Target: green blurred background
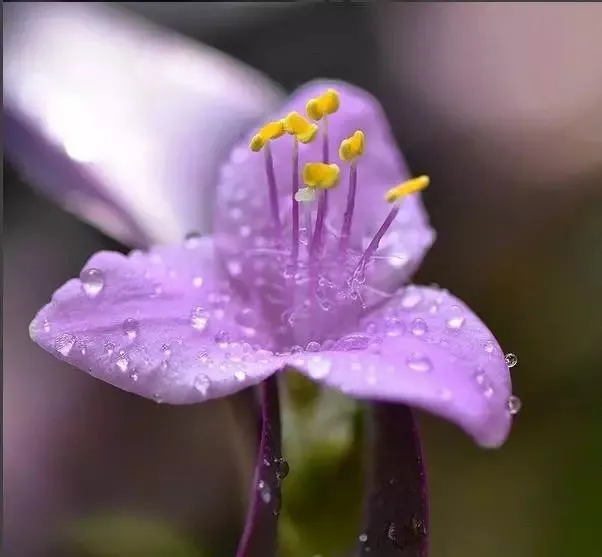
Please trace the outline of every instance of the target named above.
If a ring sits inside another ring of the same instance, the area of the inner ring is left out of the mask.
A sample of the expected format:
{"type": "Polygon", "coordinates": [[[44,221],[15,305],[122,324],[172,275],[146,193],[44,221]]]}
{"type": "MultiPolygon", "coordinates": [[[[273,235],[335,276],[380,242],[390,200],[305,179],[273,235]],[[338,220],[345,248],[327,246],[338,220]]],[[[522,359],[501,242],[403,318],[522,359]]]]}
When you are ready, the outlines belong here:
{"type": "MultiPolygon", "coordinates": [[[[519,363],[513,370],[514,390],[524,403],[508,443],[498,451],[483,451],[454,427],[426,415],[422,419],[432,498],[432,557],[597,557],[602,554],[599,527],[602,513],[602,177],[602,12],[600,4],[408,3],[345,6],[306,2],[294,6],[230,5],[191,3],[124,3],[125,8],[228,53],[266,73],[288,90],[316,77],[344,78],[369,90],[381,100],[412,170],[431,174],[433,184],[424,197],[439,237],[416,281],[443,285],[475,309],[495,333],[506,351],[518,354],[519,363]]],[[[27,555],[66,555],[65,533],[72,555],[154,556],[233,555],[245,504],[240,494],[250,477],[252,420],[246,395],[236,400],[233,422],[225,421],[221,402],[198,408],[160,408],[82,377],[77,388],[89,396],[85,405],[61,399],[59,377],[73,379],[70,370],[58,370],[54,405],[68,412],[59,438],[11,415],[11,408],[29,408],[34,415],[50,396],[33,372],[26,381],[15,367],[5,369],[5,459],[24,460],[25,488],[16,478],[7,478],[6,526],[16,548],[29,530],[22,517],[28,517],[39,542],[27,555]],[[32,451],[45,441],[50,447],[43,457],[32,451]],[[90,426],[74,425],[74,419],[85,414],[90,426]],[[53,481],[37,485],[37,475],[53,481]]],[[[290,557],[311,557],[340,547],[340,539],[352,541],[360,496],[360,457],[348,402],[336,397],[319,402],[321,413],[288,412],[291,476],[287,479],[283,535],[294,549],[290,557]],[[328,439],[319,438],[324,420],[335,424],[328,439]],[[303,434],[311,441],[299,448],[303,434]]],[[[28,344],[26,327],[32,312],[97,249],[114,246],[110,241],[38,197],[8,168],[5,173],[5,345],[17,359],[36,349],[28,344]],[[33,279],[42,261],[47,276],[33,279]]],[[[36,354],[36,373],[52,373],[46,356],[36,354]]]]}

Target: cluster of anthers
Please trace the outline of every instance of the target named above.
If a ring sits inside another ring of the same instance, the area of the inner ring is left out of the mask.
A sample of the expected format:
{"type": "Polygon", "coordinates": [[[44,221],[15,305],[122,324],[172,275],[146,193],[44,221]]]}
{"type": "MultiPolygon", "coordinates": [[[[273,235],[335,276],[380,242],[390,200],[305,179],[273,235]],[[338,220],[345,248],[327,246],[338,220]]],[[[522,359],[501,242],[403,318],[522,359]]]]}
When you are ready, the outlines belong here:
{"type": "Polygon", "coordinates": [[[334,306],[357,304],[366,309],[362,296],[367,266],[375,256],[381,241],[395,220],[405,197],[425,189],[429,184],[429,178],[423,175],[410,179],[387,190],[383,199],[393,206],[363,252],[352,249],[350,244],[358,183],[358,164],[365,150],[366,138],[363,131],[357,130],[338,145],[338,163],[331,160],[328,129],[329,118],[339,110],[340,94],[332,88],[306,103],[307,118],[298,112],[291,112],[282,119],[268,122],[252,137],[249,147],[254,152],[263,151],[271,215],[282,254],[286,253],[285,276],[294,277],[296,286],[307,284],[308,288],[291,306],[297,308],[284,318],[288,325],[300,325],[304,314],[315,324],[316,309],[333,314],[334,306]],[[271,143],[286,134],[293,138],[291,192],[291,235],[289,252],[287,239],[281,237],[282,228],[278,189],[276,181],[271,143]],[[344,215],[338,231],[328,230],[329,191],[340,184],[342,164],[349,165],[349,181],[344,215]],[[299,167],[299,144],[308,144],[318,139],[320,134],[322,141],[322,160],[304,164],[302,171],[299,167]]]}

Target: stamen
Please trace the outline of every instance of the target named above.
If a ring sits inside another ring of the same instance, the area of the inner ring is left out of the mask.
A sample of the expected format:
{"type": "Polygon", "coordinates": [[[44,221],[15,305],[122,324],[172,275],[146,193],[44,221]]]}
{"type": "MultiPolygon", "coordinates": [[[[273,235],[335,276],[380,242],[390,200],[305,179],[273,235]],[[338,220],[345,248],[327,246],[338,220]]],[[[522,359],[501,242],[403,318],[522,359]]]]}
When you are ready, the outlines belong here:
{"type": "Polygon", "coordinates": [[[274,164],[270,146],[271,141],[282,136],[285,132],[283,121],[273,121],[263,126],[251,140],[249,146],[252,151],[257,152],[263,149],[265,157],[265,167],[272,217],[276,228],[280,230],[280,224],[278,195],[274,169],[274,164]]]}
{"type": "Polygon", "coordinates": [[[353,274],[361,273],[368,261],[378,249],[380,242],[399,213],[403,199],[407,196],[425,189],[430,183],[429,177],[424,175],[406,181],[393,188],[389,189],[385,195],[385,200],[394,204],[392,208],[380,227],[375,234],[370,243],[362,255],[353,274]]]}
{"type": "Polygon", "coordinates": [[[339,157],[344,161],[351,162],[349,184],[346,208],[340,238],[340,251],[344,252],[347,247],[350,235],[351,225],[355,204],[355,200],[357,185],[357,169],[356,160],[363,154],[365,145],[365,137],[363,131],[357,130],[351,137],[346,139],[341,142],[339,150],[339,157]]]}
{"type": "Polygon", "coordinates": [[[291,112],[282,121],[284,129],[287,133],[293,136],[292,177],[292,245],[291,256],[293,263],[297,262],[299,250],[299,209],[297,196],[299,192],[299,142],[306,144],[314,140],[318,130],[318,126],[308,121],[300,114],[296,112],[291,112]]]}

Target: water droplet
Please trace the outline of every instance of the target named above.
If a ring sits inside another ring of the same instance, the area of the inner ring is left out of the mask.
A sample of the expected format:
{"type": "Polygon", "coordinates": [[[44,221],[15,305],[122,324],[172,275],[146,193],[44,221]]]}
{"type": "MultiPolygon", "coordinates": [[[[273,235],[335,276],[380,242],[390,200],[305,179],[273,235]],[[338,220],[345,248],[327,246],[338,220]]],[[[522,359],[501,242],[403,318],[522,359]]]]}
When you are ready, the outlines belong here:
{"type": "Polygon", "coordinates": [[[73,347],[75,343],[75,338],[72,334],[66,333],[60,333],[56,338],[54,344],[55,350],[63,356],[66,357],[70,354],[73,347]]]}
{"type": "Polygon", "coordinates": [[[331,362],[327,359],[319,356],[315,357],[312,357],[308,364],[308,370],[312,378],[317,379],[322,379],[326,377],[330,372],[332,366],[331,362]]]}
{"type": "Polygon", "coordinates": [[[259,480],[257,487],[259,493],[262,500],[265,504],[269,504],[272,500],[272,496],[271,491],[269,487],[263,480],[259,480]]]}
{"type": "Polygon", "coordinates": [[[387,530],[387,536],[391,541],[395,542],[399,541],[397,539],[397,529],[394,523],[390,523],[390,524],[387,530]]]}
{"type": "Polygon", "coordinates": [[[235,259],[234,259],[227,261],[227,267],[230,274],[234,277],[235,277],[239,276],[242,272],[242,265],[240,261],[235,259]]]}
{"type": "Polygon", "coordinates": [[[407,288],[404,293],[401,300],[401,307],[406,310],[410,310],[415,308],[422,300],[422,294],[417,290],[407,288]]]}
{"type": "Polygon", "coordinates": [[[132,318],[127,318],[123,323],[123,330],[125,334],[129,339],[133,341],[137,337],[139,328],[139,322],[132,318]]]}
{"type": "Polygon", "coordinates": [[[128,371],[129,367],[129,360],[126,354],[122,353],[121,353],[116,361],[115,365],[120,371],[124,373],[128,371]]]}
{"type": "Polygon", "coordinates": [[[106,342],[104,346],[105,351],[109,356],[113,354],[115,349],[115,345],[111,342],[106,342]]]}
{"type": "Polygon", "coordinates": [[[192,232],[186,235],[184,244],[187,249],[194,249],[198,248],[201,244],[201,235],[196,232],[192,232]]]}
{"type": "Polygon", "coordinates": [[[258,323],[258,319],[255,311],[251,308],[246,307],[242,309],[236,316],[236,320],[241,326],[246,327],[253,328],[258,323]]]}
{"type": "Polygon", "coordinates": [[[222,348],[226,348],[228,345],[229,340],[229,336],[228,332],[224,330],[219,330],[216,334],[214,338],[215,342],[222,348]]]}
{"type": "Polygon", "coordinates": [[[210,378],[204,374],[199,374],[195,379],[193,383],[195,390],[199,392],[203,397],[207,395],[209,391],[211,384],[210,378]]]}
{"type": "Polygon", "coordinates": [[[97,297],[102,291],[104,287],[104,274],[100,270],[93,268],[83,270],[80,274],[80,279],[82,288],[85,294],[91,299],[97,297]]]}
{"type": "Polygon", "coordinates": [[[370,334],[374,334],[377,330],[377,324],[374,322],[368,322],[365,327],[365,331],[370,334]]]}
{"type": "Polygon", "coordinates": [[[367,534],[363,533],[358,536],[358,540],[362,543],[363,543],[367,542],[368,538],[367,534]]]}
{"type": "Polygon", "coordinates": [[[247,376],[245,372],[241,370],[237,370],[234,374],[234,377],[236,381],[242,382],[246,380],[247,376]]]}
{"type": "Polygon", "coordinates": [[[428,332],[428,326],[425,320],[420,318],[417,318],[412,321],[411,326],[411,332],[416,336],[421,336],[428,332]]]}
{"type": "Polygon", "coordinates": [[[277,457],[274,461],[277,467],[277,479],[282,480],[288,476],[290,469],[288,461],[281,457],[277,457]]]}
{"type": "Polygon", "coordinates": [[[46,333],[50,332],[51,328],[50,322],[46,319],[43,322],[43,329],[46,333]]]}
{"type": "Polygon", "coordinates": [[[517,356],[513,353],[509,353],[504,356],[506,366],[507,364],[508,368],[512,368],[516,366],[518,362],[518,360],[517,356]]]}
{"type": "Polygon", "coordinates": [[[311,341],[307,344],[306,349],[309,352],[315,352],[319,351],[321,347],[319,343],[315,341],[311,341]]]}
{"type": "Polygon", "coordinates": [[[458,306],[452,306],[450,314],[446,322],[447,328],[454,331],[458,331],[464,326],[466,319],[461,310],[458,306]]]}
{"type": "Polygon", "coordinates": [[[203,286],[204,281],[203,277],[199,276],[195,276],[193,279],[193,285],[195,288],[199,288],[203,286]]]}
{"type": "Polygon", "coordinates": [[[422,372],[427,372],[432,370],[432,363],[429,357],[424,354],[416,352],[417,353],[413,353],[407,358],[406,363],[409,368],[415,371],[422,372]]]}
{"type": "Polygon", "coordinates": [[[210,314],[201,307],[194,307],[191,313],[191,324],[193,328],[199,331],[204,331],[208,325],[210,314]]]}
{"type": "Polygon", "coordinates": [[[163,344],[161,347],[161,351],[163,352],[164,356],[168,358],[170,357],[172,352],[170,346],[167,344],[163,344]]]}
{"type": "Polygon", "coordinates": [[[403,334],[405,330],[405,323],[401,319],[393,317],[394,318],[388,318],[385,323],[385,328],[387,332],[387,336],[392,337],[399,336],[403,334]]]}
{"type": "Polygon", "coordinates": [[[519,397],[515,396],[516,395],[511,395],[508,399],[506,405],[508,410],[511,415],[515,415],[519,413],[522,408],[522,402],[519,397]]]}
{"type": "Polygon", "coordinates": [[[497,351],[495,342],[489,340],[484,343],[484,350],[489,354],[493,354],[497,351]]]}
{"type": "Polygon", "coordinates": [[[357,333],[353,333],[342,338],[335,344],[334,349],[337,350],[344,351],[363,350],[369,347],[372,341],[371,336],[357,333]]]}

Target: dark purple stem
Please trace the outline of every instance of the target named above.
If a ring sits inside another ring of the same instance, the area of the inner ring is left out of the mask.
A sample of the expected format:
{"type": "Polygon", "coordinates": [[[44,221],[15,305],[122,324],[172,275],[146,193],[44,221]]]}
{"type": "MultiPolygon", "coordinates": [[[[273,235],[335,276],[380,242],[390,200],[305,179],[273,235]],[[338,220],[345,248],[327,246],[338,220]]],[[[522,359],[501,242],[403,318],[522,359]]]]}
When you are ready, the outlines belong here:
{"type": "Polygon", "coordinates": [[[235,557],[275,557],[277,550],[277,528],[281,502],[282,458],[280,412],[280,407],[277,380],[275,375],[263,382],[261,386],[262,404],[262,421],[261,438],[257,458],[253,488],[243,534],[235,557]]]}
{"type": "Polygon", "coordinates": [[[274,223],[277,229],[280,229],[279,207],[277,187],[275,176],[273,159],[269,143],[264,146],[265,154],[266,175],[268,183],[270,206],[274,223]]]}
{"type": "Polygon", "coordinates": [[[356,557],[428,557],[428,503],[427,484],[418,432],[412,410],[404,405],[385,403],[373,403],[371,407],[372,429],[372,457],[366,505],[365,524],[359,538],[356,557]]]}

